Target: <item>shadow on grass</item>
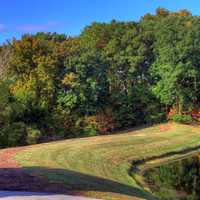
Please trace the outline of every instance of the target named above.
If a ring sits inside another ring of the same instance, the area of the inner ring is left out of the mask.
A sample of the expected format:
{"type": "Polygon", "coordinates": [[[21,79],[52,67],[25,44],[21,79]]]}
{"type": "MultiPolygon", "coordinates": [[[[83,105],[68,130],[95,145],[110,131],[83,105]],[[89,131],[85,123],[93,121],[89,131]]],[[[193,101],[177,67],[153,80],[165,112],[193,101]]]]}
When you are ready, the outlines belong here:
{"type": "Polygon", "coordinates": [[[16,191],[43,192],[70,194],[75,194],[68,191],[74,191],[82,193],[90,191],[99,192],[109,192],[123,195],[127,195],[131,197],[136,197],[146,199],[155,199],[151,194],[142,190],[138,188],[103,178],[77,172],[63,169],[53,169],[38,167],[30,167],[32,168],[14,169],[0,169],[0,190],[16,191]],[[50,179],[52,181],[46,181],[50,179]]]}

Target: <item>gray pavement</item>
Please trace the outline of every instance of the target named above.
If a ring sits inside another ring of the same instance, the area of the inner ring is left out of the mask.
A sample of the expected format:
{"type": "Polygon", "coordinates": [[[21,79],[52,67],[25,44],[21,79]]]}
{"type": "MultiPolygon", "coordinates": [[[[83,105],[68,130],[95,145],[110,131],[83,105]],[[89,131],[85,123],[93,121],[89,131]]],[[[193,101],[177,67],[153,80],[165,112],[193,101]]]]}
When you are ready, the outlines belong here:
{"type": "Polygon", "coordinates": [[[38,193],[26,192],[18,192],[4,191],[0,191],[0,199],[5,200],[96,200],[94,199],[88,198],[76,196],[65,195],[53,194],[38,193]]]}

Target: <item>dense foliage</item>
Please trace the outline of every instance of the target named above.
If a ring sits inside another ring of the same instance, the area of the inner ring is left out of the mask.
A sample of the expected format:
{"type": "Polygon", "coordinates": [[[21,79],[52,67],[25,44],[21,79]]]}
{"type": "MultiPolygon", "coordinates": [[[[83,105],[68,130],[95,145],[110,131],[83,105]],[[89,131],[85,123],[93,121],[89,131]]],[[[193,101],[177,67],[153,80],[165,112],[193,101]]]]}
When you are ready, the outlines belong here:
{"type": "Polygon", "coordinates": [[[198,200],[200,195],[200,161],[198,156],[190,158],[189,158],[175,162],[171,164],[167,164],[159,167],[148,170],[145,175],[147,183],[148,182],[149,183],[152,190],[161,200],[198,200]]]}
{"type": "Polygon", "coordinates": [[[199,81],[200,77],[200,25],[198,16],[192,16],[186,9],[173,13],[159,7],[155,15],[147,14],[138,22],[123,22],[113,21],[109,23],[94,23],[84,29],[79,37],[70,37],[54,33],[38,33],[34,35],[24,35],[20,40],[14,39],[11,43],[6,43],[0,47],[0,111],[0,143],[1,147],[30,144],[46,140],[103,134],[116,130],[146,123],[156,123],[166,119],[166,113],[169,108],[175,108],[179,114],[197,107],[200,97],[199,81]]]}
{"type": "Polygon", "coordinates": [[[175,114],[172,116],[172,120],[175,122],[180,123],[187,123],[185,124],[190,123],[191,123],[193,119],[192,120],[192,116],[189,115],[175,114]]]}

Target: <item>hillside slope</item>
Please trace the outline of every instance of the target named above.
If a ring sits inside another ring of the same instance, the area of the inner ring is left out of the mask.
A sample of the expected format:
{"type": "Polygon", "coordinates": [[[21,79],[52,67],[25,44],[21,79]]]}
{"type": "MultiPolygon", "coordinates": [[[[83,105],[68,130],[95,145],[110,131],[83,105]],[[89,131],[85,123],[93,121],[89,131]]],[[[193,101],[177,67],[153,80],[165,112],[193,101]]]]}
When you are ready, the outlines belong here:
{"type": "Polygon", "coordinates": [[[18,152],[14,159],[25,169],[34,174],[46,177],[53,183],[64,183],[65,187],[71,191],[75,191],[86,196],[89,196],[108,200],[149,199],[155,199],[148,191],[144,191],[129,174],[133,161],[149,158],[154,156],[158,156],[172,152],[180,151],[184,149],[195,147],[200,145],[200,128],[196,126],[169,124],[164,124],[146,128],[140,129],[121,134],[94,137],[78,139],[74,139],[33,146],[18,152]]]}

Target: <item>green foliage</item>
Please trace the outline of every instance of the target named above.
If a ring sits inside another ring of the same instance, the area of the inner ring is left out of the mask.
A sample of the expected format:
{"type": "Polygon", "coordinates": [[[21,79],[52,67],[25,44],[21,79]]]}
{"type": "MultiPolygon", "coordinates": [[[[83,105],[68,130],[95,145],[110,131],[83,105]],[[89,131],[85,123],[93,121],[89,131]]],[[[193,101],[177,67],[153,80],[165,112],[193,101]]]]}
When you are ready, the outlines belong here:
{"type": "Polygon", "coordinates": [[[40,138],[41,138],[41,131],[36,128],[31,127],[27,127],[26,130],[27,131],[26,142],[28,144],[34,144],[38,143],[40,138]]]}
{"type": "Polygon", "coordinates": [[[162,166],[148,170],[145,174],[145,176],[147,183],[151,183],[152,189],[155,194],[160,198],[164,200],[174,199],[183,199],[187,200],[194,199],[198,199],[200,192],[199,188],[200,184],[199,175],[199,170],[200,162],[198,157],[191,157],[193,158],[189,158],[178,161],[171,164],[162,165],[162,166]],[[182,193],[182,197],[178,196],[178,193],[182,193]]]}
{"type": "Polygon", "coordinates": [[[197,18],[189,16],[187,17],[180,17],[171,16],[161,19],[157,24],[158,28],[159,27],[165,26],[165,28],[158,29],[155,33],[157,39],[155,43],[155,51],[157,55],[155,61],[151,67],[150,70],[155,83],[153,86],[153,91],[156,96],[160,99],[162,103],[172,106],[175,106],[179,112],[186,110],[197,102],[197,100],[199,97],[198,87],[199,83],[200,71],[198,67],[199,63],[198,53],[200,49],[199,31],[197,31],[200,27],[197,25],[199,16],[197,18]],[[190,22],[190,25],[187,24],[190,22]]]}
{"type": "Polygon", "coordinates": [[[26,136],[26,125],[22,122],[17,122],[15,123],[9,124],[3,128],[0,132],[0,139],[1,143],[0,146],[3,147],[12,147],[20,145],[24,145],[26,144],[25,140],[26,136]]]}
{"type": "Polygon", "coordinates": [[[84,126],[83,130],[82,134],[83,132],[83,136],[96,136],[98,133],[97,129],[94,125],[90,124],[85,126],[84,126]]]}
{"type": "Polygon", "coordinates": [[[193,119],[191,119],[193,118],[189,115],[176,114],[171,117],[171,118],[174,122],[183,123],[191,123],[193,119]]]}
{"type": "Polygon", "coordinates": [[[166,113],[164,112],[155,112],[157,113],[153,113],[149,115],[148,116],[148,117],[146,121],[151,124],[154,124],[166,121],[166,113]]]}
{"type": "Polygon", "coordinates": [[[104,134],[120,129],[128,128],[136,125],[158,123],[165,120],[168,108],[173,107],[180,113],[199,107],[200,97],[200,61],[199,57],[200,49],[200,28],[198,16],[193,16],[186,10],[181,10],[177,12],[171,12],[162,8],[158,8],[155,15],[147,14],[138,22],[119,22],[114,20],[109,23],[93,23],[85,28],[78,37],[70,37],[54,33],[38,33],[34,35],[25,34],[20,40],[14,39],[11,43],[0,46],[0,127],[3,131],[16,123],[23,123],[26,127],[31,133],[26,142],[30,143],[43,140],[77,137],[89,135],[104,134]],[[29,130],[33,123],[37,128],[38,132],[29,130]],[[87,121],[94,117],[95,123],[87,121]],[[32,136],[36,141],[31,141],[32,136]]]}

